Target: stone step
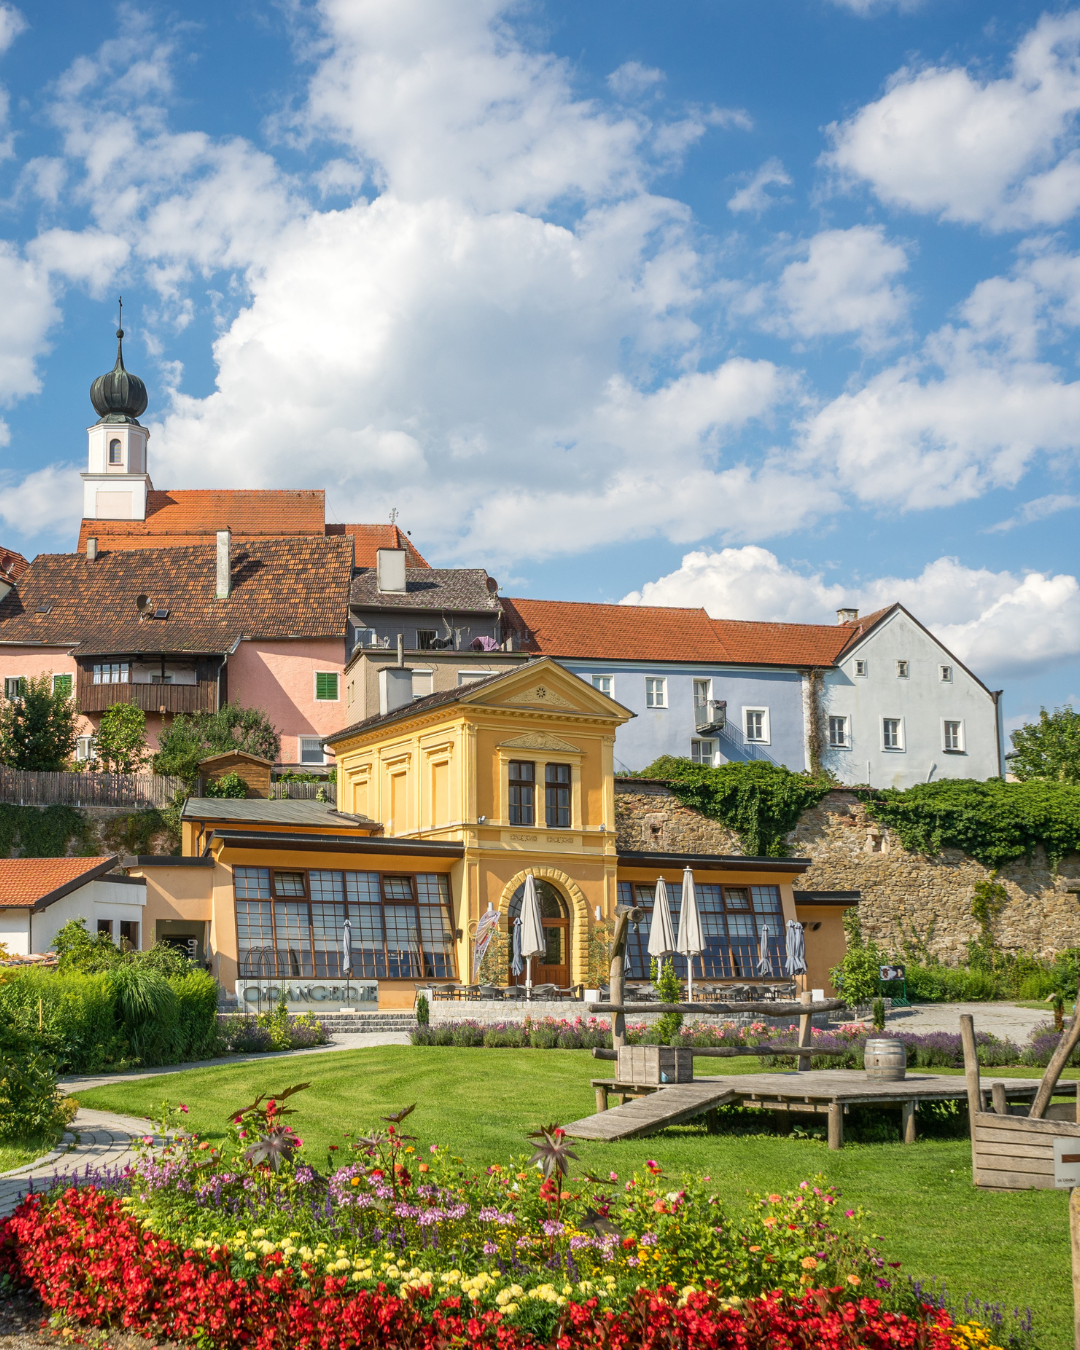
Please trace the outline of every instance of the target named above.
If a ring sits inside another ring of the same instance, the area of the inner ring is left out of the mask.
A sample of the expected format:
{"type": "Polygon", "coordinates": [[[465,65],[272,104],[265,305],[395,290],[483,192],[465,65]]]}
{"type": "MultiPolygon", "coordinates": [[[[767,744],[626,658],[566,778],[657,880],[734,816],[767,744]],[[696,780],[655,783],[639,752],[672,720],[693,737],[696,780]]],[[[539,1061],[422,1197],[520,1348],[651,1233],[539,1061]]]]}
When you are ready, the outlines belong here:
{"type": "Polygon", "coordinates": [[[371,1032],[412,1031],[417,1025],[415,1015],[407,1011],[400,1012],[330,1013],[319,1015],[318,1019],[331,1034],[335,1032],[371,1032]]]}

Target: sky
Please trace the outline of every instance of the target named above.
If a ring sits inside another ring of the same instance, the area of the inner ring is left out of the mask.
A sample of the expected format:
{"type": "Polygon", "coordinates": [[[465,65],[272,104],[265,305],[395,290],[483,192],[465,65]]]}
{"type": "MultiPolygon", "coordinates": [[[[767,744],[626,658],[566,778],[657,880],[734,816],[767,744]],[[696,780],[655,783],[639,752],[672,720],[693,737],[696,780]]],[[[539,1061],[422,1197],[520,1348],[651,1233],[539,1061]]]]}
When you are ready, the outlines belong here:
{"type": "Polygon", "coordinates": [[[1080,8],[989,0],[595,0],[344,0],[123,5],[54,0],[0,11],[0,543],[30,554],[71,549],[77,536],[92,379],[113,365],[117,296],[123,292],[126,364],[148,383],[151,472],[156,487],[325,487],[329,520],[398,521],[433,565],[486,567],[512,596],[698,606],[728,618],[834,622],[836,608],[903,602],[992,688],[1004,688],[1008,727],[1080,696],[1080,473],[1080,240],[1080,8]]]}

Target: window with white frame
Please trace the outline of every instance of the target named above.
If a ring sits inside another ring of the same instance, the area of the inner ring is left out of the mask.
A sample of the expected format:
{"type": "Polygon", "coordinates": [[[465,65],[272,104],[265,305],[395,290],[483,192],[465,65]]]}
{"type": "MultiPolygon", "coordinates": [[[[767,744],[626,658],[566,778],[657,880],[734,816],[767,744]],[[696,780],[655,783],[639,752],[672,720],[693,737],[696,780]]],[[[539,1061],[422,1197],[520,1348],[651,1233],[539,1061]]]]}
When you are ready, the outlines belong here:
{"type": "Polygon", "coordinates": [[[707,678],[694,678],[693,683],[693,695],[695,712],[706,709],[712,697],[712,680],[707,678]]]}
{"type": "Polygon", "coordinates": [[[109,466],[122,466],[122,447],[119,439],[112,439],[109,444],[108,459],[109,466]]]}
{"type": "Polygon", "coordinates": [[[15,677],[4,677],[4,696],[7,701],[13,702],[25,695],[26,683],[26,677],[19,676],[15,677]]]}
{"type": "Polygon", "coordinates": [[[339,701],[339,677],[337,672],[316,671],[315,676],[315,700],[320,701],[339,701]]]}
{"type": "Polygon", "coordinates": [[[897,677],[904,679],[909,678],[909,662],[903,658],[896,661],[896,669],[897,677]]]}
{"type": "Polygon", "coordinates": [[[833,748],[846,748],[850,746],[849,731],[849,720],[847,716],[830,715],[828,719],[828,727],[829,745],[833,748]]]}
{"type": "Polygon", "coordinates": [[[746,742],[765,744],[770,743],[769,709],[764,707],[743,707],[743,725],[746,742]]]}
{"type": "Polygon", "coordinates": [[[944,719],[942,723],[943,743],[943,751],[948,752],[963,752],[964,748],[963,721],[944,719]]]}
{"type": "Polygon", "coordinates": [[[412,695],[414,700],[430,695],[433,691],[433,670],[414,668],[412,675],[412,695]]]}
{"type": "Polygon", "coordinates": [[[946,664],[939,665],[939,677],[942,682],[953,682],[953,669],[952,665],[946,664]]]}
{"type": "Polygon", "coordinates": [[[667,702],[666,677],[645,677],[646,708],[667,708],[667,702]]]}
{"type": "Polygon", "coordinates": [[[299,737],[300,764],[322,764],[326,762],[325,755],[320,738],[314,737],[299,737]]]}
{"type": "Polygon", "coordinates": [[[701,738],[692,738],[691,743],[691,759],[693,763],[711,766],[715,766],[717,742],[713,739],[701,738]]]}
{"type": "Polygon", "coordinates": [[[882,747],[886,750],[903,750],[903,723],[901,718],[882,718],[882,747]]]}
{"type": "Polygon", "coordinates": [[[487,678],[497,672],[489,670],[461,669],[458,673],[458,683],[460,687],[476,681],[487,678]]]}
{"type": "Polygon", "coordinates": [[[592,686],[599,691],[609,697],[614,697],[614,679],[612,674],[593,674],[591,677],[592,686]]]}
{"type": "Polygon", "coordinates": [[[96,739],[90,735],[78,737],[76,743],[76,760],[80,762],[92,761],[97,758],[97,752],[96,739]]]}
{"type": "Polygon", "coordinates": [[[864,659],[857,659],[854,664],[854,673],[856,677],[863,678],[867,676],[868,670],[868,662],[864,659]]]}

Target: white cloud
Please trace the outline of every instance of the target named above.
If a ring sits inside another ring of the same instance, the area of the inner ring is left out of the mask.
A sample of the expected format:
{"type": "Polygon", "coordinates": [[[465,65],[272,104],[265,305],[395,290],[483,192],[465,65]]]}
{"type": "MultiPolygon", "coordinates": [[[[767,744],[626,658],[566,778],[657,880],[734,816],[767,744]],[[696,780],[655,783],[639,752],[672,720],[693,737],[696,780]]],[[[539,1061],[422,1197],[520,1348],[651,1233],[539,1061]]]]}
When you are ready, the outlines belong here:
{"type": "Polygon", "coordinates": [[[608,75],[607,84],[614,95],[623,100],[628,100],[656,90],[666,78],[661,70],[644,66],[642,63],[632,60],[624,63],[608,75]]]}
{"type": "Polygon", "coordinates": [[[6,52],[13,42],[28,26],[25,18],[19,10],[9,4],[0,4],[0,54],[6,52]]]}
{"type": "Polygon", "coordinates": [[[899,70],[882,98],[861,108],[850,120],[829,127],[833,147],[823,161],[846,178],[865,181],[883,202],[962,223],[981,223],[1000,230],[1062,224],[1080,208],[1080,153],[1077,148],[1076,115],[1080,108],[1080,11],[1059,15],[1044,15],[1014,51],[1010,75],[984,82],[958,66],[899,70]]]}
{"type": "Polygon", "coordinates": [[[762,319],[762,325],[780,333],[808,338],[857,332],[867,348],[879,348],[906,318],[911,298],[904,288],[893,284],[894,278],[908,269],[908,257],[903,247],[886,239],[883,227],[858,226],[819,232],[800,251],[804,256],[786,265],[770,298],[772,312],[762,319]]]}
{"type": "Polygon", "coordinates": [[[128,259],[131,247],[124,239],[95,230],[75,231],[56,228],[41,233],[27,245],[26,253],[47,272],[59,274],[67,280],[86,283],[95,297],[99,298],[112,283],[116,274],[128,259]]]}
{"type": "Polygon", "coordinates": [[[36,532],[64,529],[70,533],[81,516],[82,508],[82,491],[76,465],[67,463],[49,465],[28,475],[18,482],[8,475],[0,475],[0,521],[17,534],[30,539],[36,532]]]}
{"type": "Polygon", "coordinates": [[[783,199],[771,195],[768,190],[771,186],[790,187],[793,181],[778,157],[771,157],[733,195],[727,202],[728,208],[735,213],[748,213],[756,216],[783,199]]]}
{"type": "Polygon", "coordinates": [[[754,546],[688,553],[677,570],[624,597],[623,604],[702,606],[714,617],[765,621],[834,623],[836,608],[854,606],[868,614],[896,601],[902,603],[954,653],[984,679],[1033,673],[1080,656],[1080,586],[1075,575],[1017,574],[963,566],[954,558],[938,558],[913,578],[884,577],[848,585],[827,580],[822,572],[809,574],[786,565],[767,549],[754,546]]]}
{"type": "Polygon", "coordinates": [[[891,9],[896,9],[902,12],[912,12],[922,7],[924,0],[832,0],[833,4],[850,10],[861,17],[870,17],[891,9]]]}
{"type": "Polygon", "coordinates": [[[1080,495],[1051,494],[1022,504],[1012,517],[987,527],[987,533],[1000,533],[1009,531],[1019,526],[1040,521],[1063,511],[1080,508],[1080,495]]]}
{"type": "Polygon", "coordinates": [[[0,311],[0,404],[9,404],[22,397],[38,392],[41,386],[36,370],[36,359],[47,349],[46,336],[50,327],[59,316],[49,289],[47,276],[43,270],[20,256],[13,244],[0,240],[0,294],[5,299],[0,311]]]}

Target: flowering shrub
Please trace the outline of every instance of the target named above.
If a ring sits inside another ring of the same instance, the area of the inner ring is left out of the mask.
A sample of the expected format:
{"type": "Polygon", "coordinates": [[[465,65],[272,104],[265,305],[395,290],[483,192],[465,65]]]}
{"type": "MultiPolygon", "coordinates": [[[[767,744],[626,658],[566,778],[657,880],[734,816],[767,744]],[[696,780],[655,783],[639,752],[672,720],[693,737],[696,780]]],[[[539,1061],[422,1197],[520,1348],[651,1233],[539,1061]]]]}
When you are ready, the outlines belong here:
{"type": "Polygon", "coordinates": [[[64,1319],[99,1328],[120,1326],[163,1339],[195,1341],[205,1350],[244,1345],[260,1350],[310,1350],[346,1344],[359,1350],[433,1350],[450,1345],[509,1350],[538,1350],[542,1345],[617,1350],[665,1350],[674,1345],[703,1350],[740,1350],[779,1345],[802,1350],[995,1350],[980,1326],[954,1327],[948,1312],[926,1305],[916,1317],[885,1311],[873,1297],[850,1297],[843,1286],[788,1295],[778,1292],[746,1300],[724,1296],[712,1281],[700,1290],[636,1287],[618,1310],[608,1306],[590,1289],[553,1282],[490,1304],[473,1276],[446,1280],[418,1275],[395,1293],[386,1281],[351,1283],[346,1269],[322,1275],[311,1262],[297,1269],[277,1250],[239,1254],[222,1245],[198,1252],[178,1245],[132,1215],[118,1198],[92,1188],[64,1190],[47,1201],[36,1195],[27,1199],[1,1229],[0,1268],[34,1285],[46,1305],[64,1319]]]}

